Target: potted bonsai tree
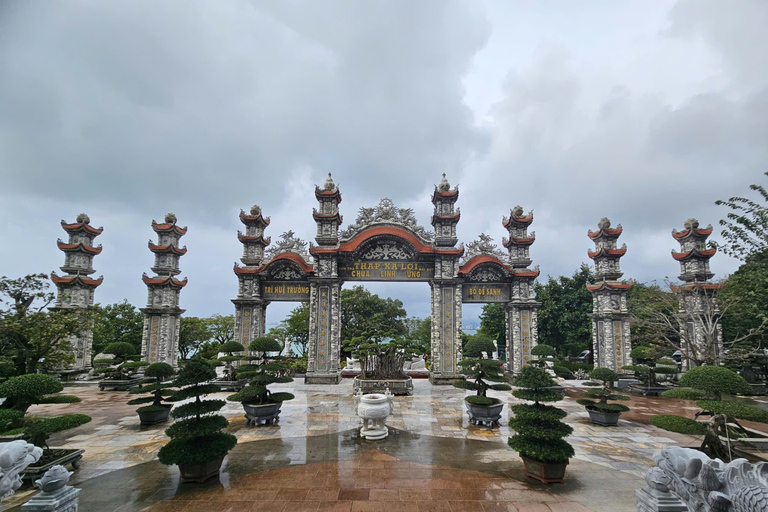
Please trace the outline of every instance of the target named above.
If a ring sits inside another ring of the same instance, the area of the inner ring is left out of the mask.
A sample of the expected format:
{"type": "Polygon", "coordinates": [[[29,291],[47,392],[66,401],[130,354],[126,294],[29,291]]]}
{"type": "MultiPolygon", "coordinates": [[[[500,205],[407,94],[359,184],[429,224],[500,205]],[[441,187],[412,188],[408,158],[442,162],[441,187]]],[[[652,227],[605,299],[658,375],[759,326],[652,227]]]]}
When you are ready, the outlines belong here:
{"type": "Polygon", "coordinates": [[[569,460],[574,454],[573,447],[563,439],[571,434],[574,429],[560,421],[568,414],[561,409],[541,403],[544,402],[555,402],[564,398],[564,392],[553,388],[556,382],[544,369],[526,365],[513,383],[519,388],[513,391],[514,396],[523,400],[533,401],[533,404],[518,404],[510,406],[515,415],[509,422],[509,426],[516,431],[507,443],[519,453],[524,462],[527,475],[544,483],[563,482],[565,471],[569,460]]]}
{"type": "Polygon", "coordinates": [[[764,423],[768,423],[768,411],[737,401],[726,399],[722,396],[749,393],[749,385],[743,377],[724,367],[708,366],[700,366],[687,371],[678,383],[690,389],[677,388],[666,391],[661,395],[668,398],[679,398],[695,400],[696,405],[701,409],[695,417],[710,416],[710,420],[705,423],[675,415],[657,415],[650,418],[649,423],[662,429],[689,434],[704,434],[700,449],[710,457],[727,461],[731,460],[731,451],[723,444],[723,440],[739,443],[734,437],[760,435],[755,432],[747,430],[738,423],[738,419],[764,423]]]}
{"type": "MultiPolygon", "coordinates": [[[[458,380],[453,383],[454,387],[470,390],[475,390],[476,394],[465,397],[465,403],[469,418],[472,424],[476,425],[493,426],[498,425],[504,405],[503,401],[497,398],[487,397],[487,390],[508,391],[512,389],[505,381],[503,366],[500,360],[466,358],[458,363],[468,380],[458,380]]],[[[477,351],[471,351],[471,341],[467,346],[468,355],[477,354],[477,351]]]]}
{"type": "Polygon", "coordinates": [[[200,397],[219,391],[218,385],[208,383],[216,377],[215,367],[210,363],[200,360],[190,360],[182,368],[173,384],[181,388],[173,394],[173,402],[192,398],[192,402],[180,405],[172,410],[170,415],[177,420],[165,432],[171,439],[158,453],[159,462],[168,465],[178,464],[182,481],[202,482],[218,474],[224,457],[237,443],[236,436],[221,431],[229,424],[225,417],[214,413],[222,408],[226,402],[219,399],[204,400],[200,397]]]}
{"type": "Polygon", "coordinates": [[[631,350],[630,356],[636,364],[621,367],[625,370],[632,371],[637,379],[641,381],[641,385],[633,384],[629,386],[630,392],[647,396],[658,396],[671,387],[659,384],[657,376],[662,374],[673,375],[678,373],[677,363],[671,358],[663,357],[663,348],[657,345],[640,345],[631,350]]]}
{"type": "Polygon", "coordinates": [[[13,436],[20,435],[29,442],[43,449],[43,456],[35,463],[27,467],[24,478],[31,478],[42,474],[55,465],[71,464],[75,468],[79,467],[79,462],[84,452],[82,449],[72,449],[50,448],[47,443],[48,438],[55,433],[77,427],[92,420],[89,416],[82,414],[69,414],[53,417],[36,417],[28,414],[28,409],[34,404],[67,404],[81,402],[79,397],[59,394],[63,389],[62,384],[54,377],[43,374],[28,374],[9,378],[0,385],[0,397],[5,397],[5,401],[0,406],[0,424],[6,430],[1,436],[13,436]]]}
{"type": "Polygon", "coordinates": [[[130,390],[130,394],[149,394],[150,396],[137,398],[129,401],[127,405],[136,405],[149,404],[138,408],[137,411],[142,425],[153,425],[167,421],[173,404],[165,403],[165,399],[173,396],[174,392],[169,384],[163,382],[175,374],[172,366],[163,362],[157,362],[149,365],[144,372],[145,379],[141,388],[130,390]]]}
{"type": "Polygon", "coordinates": [[[219,345],[219,351],[228,354],[225,356],[219,357],[218,361],[225,364],[224,376],[216,380],[216,383],[221,386],[222,390],[239,391],[247,383],[247,379],[238,377],[238,369],[233,364],[233,362],[246,360],[247,356],[233,354],[236,352],[241,352],[245,351],[245,347],[237,341],[229,341],[219,345]]]}
{"type": "Polygon", "coordinates": [[[261,337],[253,340],[249,346],[249,351],[253,354],[250,358],[252,362],[239,368],[239,375],[251,379],[249,383],[238,392],[227,397],[231,401],[241,402],[245,411],[246,423],[256,425],[274,424],[278,420],[282,402],[294,399],[294,395],[286,392],[273,393],[268,388],[269,384],[293,382],[289,374],[290,370],[288,363],[281,357],[271,358],[266,357],[268,352],[278,352],[282,350],[280,343],[273,338],[261,337]]]}
{"type": "Polygon", "coordinates": [[[598,367],[591,371],[589,375],[592,380],[601,382],[587,382],[583,385],[600,387],[596,389],[591,389],[580,395],[584,397],[577,400],[579,404],[584,405],[587,410],[592,423],[604,426],[616,426],[621,413],[631,410],[623,404],[609,404],[607,400],[630,400],[627,396],[613,393],[612,386],[618,375],[611,369],[598,367]]]}
{"type": "Polygon", "coordinates": [[[115,342],[105,346],[104,353],[114,355],[114,359],[97,359],[93,362],[95,367],[93,371],[97,374],[103,374],[107,377],[98,383],[101,391],[108,387],[118,390],[126,390],[141,384],[141,378],[135,376],[137,370],[150,364],[149,362],[139,361],[141,354],[135,354],[135,350],[132,344],[125,342],[115,342]]]}
{"type": "Polygon", "coordinates": [[[413,391],[412,378],[404,373],[404,363],[421,354],[418,344],[415,340],[393,332],[385,333],[367,332],[359,336],[342,342],[343,347],[352,353],[353,357],[360,360],[361,375],[354,380],[354,387],[364,394],[377,393],[384,393],[387,387],[393,395],[410,395],[413,391]]]}

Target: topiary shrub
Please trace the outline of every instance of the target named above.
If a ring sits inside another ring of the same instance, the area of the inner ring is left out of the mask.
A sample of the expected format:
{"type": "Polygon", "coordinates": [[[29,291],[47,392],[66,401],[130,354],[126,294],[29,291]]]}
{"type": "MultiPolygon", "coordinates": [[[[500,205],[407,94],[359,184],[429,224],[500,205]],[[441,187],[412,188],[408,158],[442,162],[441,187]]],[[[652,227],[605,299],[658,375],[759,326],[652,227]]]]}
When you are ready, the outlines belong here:
{"type": "Polygon", "coordinates": [[[575,378],[573,372],[566,367],[555,364],[552,368],[556,376],[561,378],[570,380],[575,378]]]}
{"type": "Polygon", "coordinates": [[[126,403],[129,405],[136,405],[149,404],[137,409],[137,412],[144,413],[158,412],[171,406],[171,403],[165,404],[166,399],[172,397],[174,393],[172,386],[164,383],[168,378],[173,376],[175,372],[172,366],[163,362],[157,362],[149,365],[146,369],[144,373],[145,378],[141,388],[130,390],[129,394],[150,394],[150,396],[137,398],[131,400],[126,403]]]}
{"type": "Polygon", "coordinates": [[[506,379],[503,374],[503,366],[501,361],[488,359],[480,359],[466,358],[459,362],[462,372],[465,376],[465,380],[454,381],[453,386],[461,389],[472,390],[476,390],[476,395],[464,398],[469,403],[477,405],[490,405],[499,402],[486,396],[488,389],[503,391],[508,391],[512,389],[508,384],[504,383],[506,379]]]}
{"type": "Polygon", "coordinates": [[[246,403],[250,405],[263,405],[291,400],[295,398],[293,394],[285,392],[273,393],[268,389],[269,384],[293,382],[293,378],[289,374],[289,365],[284,357],[267,358],[266,353],[271,352],[278,352],[282,350],[282,346],[277,340],[267,337],[261,337],[253,340],[249,346],[249,350],[254,356],[245,356],[252,362],[241,367],[239,373],[241,377],[250,379],[249,383],[238,392],[227,397],[231,401],[246,403]]]}
{"type": "Polygon", "coordinates": [[[228,425],[228,421],[222,416],[214,413],[222,408],[226,402],[219,399],[202,400],[202,396],[219,391],[219,386],[207,383],[216,377],[215,367],[210,363],[200,360],[190,360],[183,366],[173,384],[180,388],[172,397],[173,402],[193,398],[192,402],[177,406],[170,413],[177,421],[164,432],[172,439],[157,453],[160,462],[167,465],[189,465],[206,463],[222,457],[236,445],[237,437],[221,431],[228,425]]]}
{"type": "Polygon", "coordinates": [[[750,390],[749,386],[744,378],[727,368],[714,366],[699,366],[686,372],[679,381],[680,386],[693,388],[705,392],[711,396],[716,400],[721,400],[723,394],[747,394],[750,390]]]}
{"type": "Polygon", "coordinates": [[[699,400],[705,398],[706,393],[692,389],[688,388],[675,388],[663,392],[661,395],[662,397],[669,398],[691,400],[699,400]]]}
{"type": "Polygon", "coordinates": [[[487,358],[491,358],[492,353],[497,350],[491,339],[483,335],[479,334],[478,335],[472,336],[464,348],[464,356],[471,358],[484,358],[483,353],[487,354],[487,358]]]}
{"type": "Polygon", "coordinates": [[[218,358],[219,362],[225,363],[226,367],[225,367],[223,380],[230,381],[234,381],[238,380],[237,372],[237,368],[232,365],[233,362],[243,360],[247,358],[247,356],[239,355],[234,355],[234,352],[242,352],[246,349],[243,345],[235,341],[231,341],[223,343],[219,347],[219,351],[227,353],[228,355],[218,358]]]}
{"type": "Polygon", "coordinates": [[[60,382],[52,376],[43,374],[28,374],[10,378],[0,385],[0,395],[7,398],[0,407],[0,425],[6,433],[22,433],[27,441],[47,450],[47,439],[54,433],[76,427],[90,421],[91,417],[81,414],[71,414],[55,417],[48,417],[44,418],[26,415],[30,406],[37,404],[56,404],[77,403],[81,401],[79,397],[71,395],[58,395],[64,389],[60,382]]]}
{"type": "Polygon", "coordinates": [[[574,455],[573,447],[563,439],[571,434],[573,429],[560,421],[568,414],[557,407],[542,404],[541,402],[555,402],[564,399],[564,392],[552,388],[557,384],[548,373],[540,367],[525,366],[513,383],[520,388],[513,391],[514,397],[535,402],[531,404],[519,404],[511,406],[515,415],[509,422],[509,426],[516,432],[508,441],[509,446],[524,456],[545,463],[565,463],[574,455]]]}
{"type": "Polygon", "coordinates": [[[649,420],[650,424],[659,428],[666,430],[683,434],[694,435],[702,435],[706,434],[707,429],[705,425],[695,420],[674,415],[653,415],[649,420]]]}
{"type": "Polygon", "coordinates": [[[114,359],[100,359],[94,360],[94,368],[93,372],[97,374],[103,374],[107,380],[129,380],[141,368],[149,366],[149,362],[137,360],[141,358],[141,354],[134,354],[135,350],[132,344],[125,342],[115,342],[105,346],[104,353],[115,355],[114,359]]]}
{"type": "Polygon", "coordinates": [[[609,400],[630,400],[627,396],[613,393],[612,385],[618,376],[614,371],[608,368],[597,367],[589,373],[589,377],[597,381],[601,381],[602,385],[598,383],[585,382],[585,385],[591,385],[596,384],[601,387],[598,389],[591,389],[579,395],[584,398],[577,399],[578,404],[584,405],[587,409],[603,413],[619,413],[629,411],[628,407],[622,404],[610,404],[606,402],[609,400]]]}
{"type": "Polygon", "coordinates": [[[544,344],[539,344],[531,349],[531,355],[537,356],[537,359],[530,364],[535,364],[542,368],[546,367],[546,362],[554,361],[554,357],[556,354],[556,350],[552,347],[548,345],[544,344]]]}
{"type": "Polygon", "coordinates": [[[673,375],[679,372],[676,362],[670,358],[663,357],[663,348],[656,345],[641,345],[632,349],[630,356],[636,364],[624,366],[621,369],[633,372],[634,376],[639,380],[647,387],[659,387],[658,375],[673,375]]]}

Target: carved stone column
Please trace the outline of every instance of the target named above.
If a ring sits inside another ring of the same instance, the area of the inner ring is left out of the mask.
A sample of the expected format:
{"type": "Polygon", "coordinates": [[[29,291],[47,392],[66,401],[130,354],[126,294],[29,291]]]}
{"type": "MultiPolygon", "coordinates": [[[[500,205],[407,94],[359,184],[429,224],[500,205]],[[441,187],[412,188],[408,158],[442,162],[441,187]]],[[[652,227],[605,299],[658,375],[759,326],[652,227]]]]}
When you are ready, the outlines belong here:
{"type": "Polygon", "coordinates": [[[515,373],[520,372],[522,368],[531,358],[531,350],[538,343],[537,326],[537,311],[539,303],[535,302],[508,302],[506,306],[507,339],[511,350],[508,354],[509,369],[515,373]]]}
{"type": "Polygon", "coordinates": [[[430,371],[430,381],[434,384],[448,384],[459,378],[460,370],[457,363],[461,359],[462,309],[462,284],[456,280],[434,280],[430,282],[432,297],[432,327],[431,335],[432,365],[430,371]]]}
{"type": "Polygon", "coordinates": [[[339,360],[340,352],[340,320],[341,310],[340,299],[341,281],[337,279],[312,278],[310,282],[310,307],[308,365],[305,383],[310,384],[338,384],[341,380],[339,360]]]}

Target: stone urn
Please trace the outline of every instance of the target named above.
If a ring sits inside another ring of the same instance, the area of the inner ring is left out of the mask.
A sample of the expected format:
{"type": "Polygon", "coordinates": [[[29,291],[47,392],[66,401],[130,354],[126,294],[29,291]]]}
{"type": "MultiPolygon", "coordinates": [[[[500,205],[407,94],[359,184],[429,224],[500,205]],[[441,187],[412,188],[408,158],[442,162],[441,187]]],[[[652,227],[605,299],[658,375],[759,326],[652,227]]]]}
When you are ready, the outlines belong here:
{"type": "Polygon", "coordinates": [[[368,440],[379,440],[388,437],[388,430],[385,424],[387,417],[392,413],[394,396],[387,387],[385,393],[362,394],[359,390],[355,395],[358,416],[363,420],[363,425],[360,430],[361,437],[368,440]]]}

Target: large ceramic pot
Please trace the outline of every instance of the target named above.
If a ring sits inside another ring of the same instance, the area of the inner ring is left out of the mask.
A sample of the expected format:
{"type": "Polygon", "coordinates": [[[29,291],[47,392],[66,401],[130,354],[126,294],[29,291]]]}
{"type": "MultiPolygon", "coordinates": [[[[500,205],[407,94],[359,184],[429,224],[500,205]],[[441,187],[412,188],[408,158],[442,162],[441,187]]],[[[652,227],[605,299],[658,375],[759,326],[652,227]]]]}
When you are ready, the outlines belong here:
{"type": "Polygon", "coordinates": [[[174,406],[171,404],[161,404],[162,409],[146,411],[137,410],[139,416],[141,425],[152,425],[162,423],[168,420],[171,409],[174,406]]]}
{"type": "Polygon", "coordinates": [[[527,476],[538,480],[544,483],[564,483],[564,477],[568,461],[561,463],[550,463],[538,461],[527,457],[521,454],[520,456],[524,463],[527,476]]]}
{"type": "Polygon", "coordinates": [[[199,482],[201,483],[213,477],[218,475],[224,458],[226,454],[224,454],[219,457],[208,462],[195,464],[178,464],[181,476],[181,480],[184,482],[199,482]]]}
{"type": "Polygon", "coordinates": [[[617,426],[621,412],[603,412],[595,410],[587,406],[587,409],[590,419],[593,424],[597,424],[603,426],[617,426]]]}
{"type": "Polygon", "coordinates": [[[500,419],[504,404],[504,402],[498,399],[493,399],[495,403],[488,405],[481,405],[473,404],[465,400],[466,407],[470,421],[474,425],[482,425],[490,427],[497,426],[500,419]]]}
{"type": "Polygon", "coordinates": [[[360,430],[361,437],[368,440],[379,440],[388,437],[388,430],[385,424],[387,417],[392,413],[394,396],[387,389],[385,393],[362,394],[359,390],[355,395],[355,401],[357,405],[357,413],[363,421],[363,425],[360,430]]]}
{"type": "Polygon", "coordinates": [[[278,421],[282,402],[278,402],[260,405],[256,405],[245,403],[241,403],[245,411],[246,423],[248,425],[260,425],[273,424],[278,421]]]}

